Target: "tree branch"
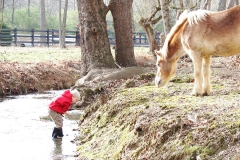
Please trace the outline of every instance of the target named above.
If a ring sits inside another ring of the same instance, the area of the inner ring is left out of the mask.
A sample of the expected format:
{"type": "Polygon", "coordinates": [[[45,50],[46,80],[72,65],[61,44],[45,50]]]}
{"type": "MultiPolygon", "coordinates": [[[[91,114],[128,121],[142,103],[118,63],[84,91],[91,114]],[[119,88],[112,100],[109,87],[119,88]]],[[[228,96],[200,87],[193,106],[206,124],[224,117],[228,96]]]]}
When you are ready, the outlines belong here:
{"type": "Polygon", "coordinates": [[[155,24],[162,19],[162,15],[158,15],[160,16],[155,19],[151,21],[151,24],[155,24]]]}
{"type": "Polygon", "coordinates": [[[161,10],[160,4],[159,6],[157,6],[156,5],[155,10],[152,14],[148,19],[147,21],[149,22],[150,21],[153,19],[157,12],[161,10]]]}
{"type": "Polygon", "coordinates": [[[184,10],[188,9],[192,10],[193,9],[197,6],[197,2],[194,6],[186,8],[181,8],[180,6],[180,8],[175,6],[171,6],[171,8],[176,10],[180,10],[184,11],[184,10]]]}

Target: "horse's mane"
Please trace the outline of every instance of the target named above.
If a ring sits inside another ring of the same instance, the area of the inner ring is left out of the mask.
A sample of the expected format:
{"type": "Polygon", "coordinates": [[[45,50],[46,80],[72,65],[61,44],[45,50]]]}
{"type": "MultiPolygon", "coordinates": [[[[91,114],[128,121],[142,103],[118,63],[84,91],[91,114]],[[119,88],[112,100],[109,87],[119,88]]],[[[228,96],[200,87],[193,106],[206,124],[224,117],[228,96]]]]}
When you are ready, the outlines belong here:
{"type": "Polygon", "coordinates": [[[200,21],[204,21],[206,20],[206,16],[212,11],[202,10],[200,10],[189,12],[185,10],[180,16],[176,23],[172,28],[168,35],[167,36],[163,46],[161,50],[161,52],[166,59],[168,52],[168,48],[171,43],[175,43],[174,42],[176,39],[176,37],[179,32],[181,28],[187,20],[190,26],[192,26],[196,24],[200,21]]]}
{"type": "Polygon", "coordinates": [[[210,11],[211,12],[213,11],[201,10],[196,10],[198,11],[193,11],[188,13],[187,18],[188,16],[188,22],[190,26],[192,26],[196,24],[200,21],[204,21],[206,20],[206,16],[209,15],[210,11]]]}

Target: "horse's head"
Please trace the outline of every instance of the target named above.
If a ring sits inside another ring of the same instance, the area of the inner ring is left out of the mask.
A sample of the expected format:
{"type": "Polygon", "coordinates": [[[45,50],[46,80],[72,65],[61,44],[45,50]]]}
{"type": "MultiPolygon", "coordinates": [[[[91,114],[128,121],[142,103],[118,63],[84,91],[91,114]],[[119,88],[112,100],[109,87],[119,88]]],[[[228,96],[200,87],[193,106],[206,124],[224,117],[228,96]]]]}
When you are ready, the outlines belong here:
{"type": "Polygon", "coordinates": [[[168,82],[173,74],[175,73],[177,67],[176,62],[178,60],[171,58],[169,58],[163,55],[162,51],[161,50],[159,51],[155,51],[155,52],[157,56],[157,61],[156,63],[157,67],[157,71],[155,79],[155,85],[159,87],[161,87],[168,83],[168,82]]]}

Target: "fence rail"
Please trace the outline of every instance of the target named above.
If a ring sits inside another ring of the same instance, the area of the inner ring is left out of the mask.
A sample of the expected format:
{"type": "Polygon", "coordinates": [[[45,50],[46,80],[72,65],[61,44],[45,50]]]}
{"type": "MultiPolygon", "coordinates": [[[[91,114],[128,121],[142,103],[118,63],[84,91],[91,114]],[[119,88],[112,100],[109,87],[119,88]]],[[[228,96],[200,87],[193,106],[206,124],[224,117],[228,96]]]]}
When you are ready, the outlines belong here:
{"type": "MultiPolygon", "coordinates": [[[[59,30],[52,29],[52,30],[46,29],[48,30],[33,30],[35,29],[28,30],[20,29],[14,28],[16,29],[2,29],[0,33],[0,45],[3,46],[11,45],[18,46],[35,46],[35,44],[43,44],[48,46],[58,44],[59,42],[59,30]]],[[[81,45],[80,44],[80,35],[78,31],[66,31],[65,39],[65,43],[68,44],[73,44],[77,46],[81,45]]],[[[143,32],[133,32],[133,38],[134,46],[149,46],[148,39],[147,41],[146,34],[143,32]]],[[[113,31],[108,31],[108,36],[110,44],[113,45],[115,44],[115,35],[113,31]]],[[[159,41],[159,34],[158,32],[155,36],[156,40],[159,41]]]]}

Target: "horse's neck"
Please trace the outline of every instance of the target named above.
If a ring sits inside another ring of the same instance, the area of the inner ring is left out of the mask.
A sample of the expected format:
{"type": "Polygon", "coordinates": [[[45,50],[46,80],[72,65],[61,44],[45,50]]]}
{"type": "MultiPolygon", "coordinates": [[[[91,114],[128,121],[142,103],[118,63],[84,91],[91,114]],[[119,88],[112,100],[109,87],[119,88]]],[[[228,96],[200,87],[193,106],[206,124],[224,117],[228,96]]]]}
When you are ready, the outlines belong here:
{"type": "Polygon", "coordinates": [[[183,50],[182,44],[178,44],[181,45],[181,47],[179,46],[177,51],[173,52],[175,54],[170,54],[168,53],[166,57],[168,58],[166,59],[177,60],[181,57],[185,55],[186,55],[186,53],[184,49],[183,50]]]}

